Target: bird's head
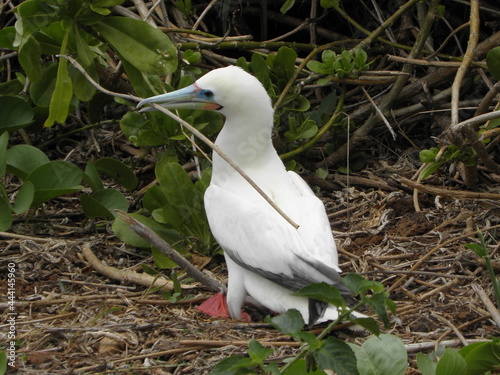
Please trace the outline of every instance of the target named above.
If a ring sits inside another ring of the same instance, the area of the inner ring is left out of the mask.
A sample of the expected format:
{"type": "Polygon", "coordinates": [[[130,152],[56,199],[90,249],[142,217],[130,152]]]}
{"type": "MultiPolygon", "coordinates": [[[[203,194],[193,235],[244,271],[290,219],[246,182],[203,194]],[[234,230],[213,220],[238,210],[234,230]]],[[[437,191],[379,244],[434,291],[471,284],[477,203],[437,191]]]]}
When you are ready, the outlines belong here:
{"type": "Polygon", "coordinates": [[[205,75],[189,86],[179,90],[145,99],[140,102],[137,107],[141,107],[147,104],[156,103],[168,109],[181,109],[185,108],[192,109],[217,110],[226,116],[227,118],[242,115],[245,111],[254,116],[256,111],[270,112],[272,118],[272,108],[269,96],[259,80],[239,67],[233,66],[213,70],[205,75]]]}

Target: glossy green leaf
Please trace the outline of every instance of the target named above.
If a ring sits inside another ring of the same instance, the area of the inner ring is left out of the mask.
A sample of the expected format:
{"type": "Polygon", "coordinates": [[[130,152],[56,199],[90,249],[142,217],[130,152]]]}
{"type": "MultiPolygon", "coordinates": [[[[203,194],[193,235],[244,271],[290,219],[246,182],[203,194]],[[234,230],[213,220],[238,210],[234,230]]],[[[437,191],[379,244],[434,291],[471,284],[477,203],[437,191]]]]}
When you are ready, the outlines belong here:
{"type": "Polygon", "coordinates": [[[165,34],[143,21],[124,17],[108,17],[93,26],[112,46],[122,57],[140,71],[152,74],[156,74],[162,76],[175,71],[177,67],[177,54],[175,46],[165,34]]]}
{"type": "Polygon", "coordinates": [[[33,82],[39,81],[42,77],[41,52],[41,48],[39,42],[31,35],[24,40],[19,49],[19,62],[25,71],[29,79],[33,82]]]}
{"type": "Polygon", "coordinates": [[[358,375],[357,364],[356,356],[350,346],[345,342],[334,337],[329,337],[319,349],[315,352],[315,356],[320,367],[325,370],[332,370],[339,375],[358,375]]]}
{"type": "Polygon", "coordinates": [[[497,81],[500,81],[500,47],[495,47],[488,52],[486,56],[486,61],[488,68],[488,69],[497,81]]]}
{"type": "Polygon", "coordinates": [[[436,367],[436,374],[443,375],[467,375],[467,364],[463,356],[459,354],[457,350],[453,348],[446,348],[438,363],[436,367]]]}
{"type": "Polygon", "coordinates": [[[437,363],[431,359],[426,355],[422,353],[416,353],[416,358],[418,369],[422,374],[423,375],[436,375],[436,371],[437,363]]]}
{"type": "Polygon", "coordinates": [[[6,200],[1,196],[0,197],[0,231],[6,231],[12,226],[13,220],[10,206],[6,200]]]}
{"type": "Polygon", "coordinates": [[[25,127],[33,122],[34,116],[33,108],[24,100],[18,97],[12,96],[0,96],[0,108],[4,109],[0,118],[0,134],[4,131],[11,131],[25,127]]]}
{"type": "Polygon", "coordinates": [[[34,184],[35,192],[32,205],[37,206],[46,201],[61,195],[72,193],[80,190],[84,187],[80,185],[83,173],[78,167],[71,163],[63,161],[53,161],[42,165],[33,170],[26,178],[26,181],[30,181],[34,184]]]}
{"type": "Polygon", "coordinates": [[[364,375],[404,375],[408,366],[408,356],[405,348],[401,340],[396,336],[386,334],[382,334],[378,336],[374,336],[365,341],[362,346],[349,343],[349,345],[356,355],[359,374],[364,375]]]}
{"type": "Polygon", "coordinates": [[[12,209],[14,213],[19,214],[23,213],[29,210],[33,203],[34,198],[35,190],[33,183],[29,181],[25,181],[22,185],[18,191],[12,209]]]}
{"type": "Polygon", "coordinates": [[[49,163],[49,159],[42,151],[35,147],[28,145],[16,145],[7,150],[6,159],[7,171],[24,180],[33,170],[44,164],[49,163]]]}
{"type": "Polygon", "coordinates": [[[7,149],[9,137],[9,133],[8,132],[4,132],[2,133],[0,129],[0,177],[3,176],[6,170],[7,160],[7,149]]]}
{"type": "Polygon", "coordinates": [[[95,167],[99,172],[103,173],[112,178],[119,183],[128,190],[132,190],[136,188],[138,184],[138,180],[136,176],[132,170],[128,166],[121,162],[115,159],[106,157],[99,159],[95,162],[95,167]]]}
{"type": "MultiPolygon", "coordinates": [[[[49,116],[43,125],[46,127],[51,127],[56,122],[63,124],[65,122],[69,112],[69,107],[73,94],[73,85],[68,73],[68,66],[67,68],[68,61],[64,58],[60,58],[58,66],[57,74],[54,92],[53,92],[49,107],[49,116]]],[[[61,55],[66,54],[66,48],[70,33],[67,29],[61,47],[61,55]]]]}

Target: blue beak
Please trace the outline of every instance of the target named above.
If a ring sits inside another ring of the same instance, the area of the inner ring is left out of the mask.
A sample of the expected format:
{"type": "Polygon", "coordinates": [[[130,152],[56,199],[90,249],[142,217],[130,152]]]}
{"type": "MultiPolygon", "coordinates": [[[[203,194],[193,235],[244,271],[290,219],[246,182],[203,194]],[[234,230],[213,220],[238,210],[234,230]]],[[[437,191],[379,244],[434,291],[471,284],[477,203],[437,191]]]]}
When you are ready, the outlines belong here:
{"type": "MultiPolygon", "coordinates": [[[[159,95],[144,99],[138,103],[137,108],[141,107],[147,104],[156,103],[167,109],[193,109],[216,110],[223,107],[215,102],[212,91],[200,89],[195,83],[187,87],[168,93],[159,95]]],[[[150,107],[141,110],[140,112],[155,110],[154,108],[150,107]]]]}

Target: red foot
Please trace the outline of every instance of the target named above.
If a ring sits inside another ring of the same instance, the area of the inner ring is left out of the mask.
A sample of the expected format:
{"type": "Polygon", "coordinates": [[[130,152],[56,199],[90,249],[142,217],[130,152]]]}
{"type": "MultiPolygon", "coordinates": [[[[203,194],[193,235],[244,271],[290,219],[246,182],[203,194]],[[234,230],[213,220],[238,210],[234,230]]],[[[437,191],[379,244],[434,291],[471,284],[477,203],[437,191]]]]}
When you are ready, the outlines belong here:
{"type": "MultiPolygon", "coordinates": [[[[208,315],[213,316],[225,318],[229,318],[230,316],[229,311],[227,305],[226,297],[221,291],[205,301],[200,305],[196,307],[196,309],[208,315]]],[[[240,319],[246,322],[251,322],[251,318],[248,313],[242,310],[240,319]]]]}

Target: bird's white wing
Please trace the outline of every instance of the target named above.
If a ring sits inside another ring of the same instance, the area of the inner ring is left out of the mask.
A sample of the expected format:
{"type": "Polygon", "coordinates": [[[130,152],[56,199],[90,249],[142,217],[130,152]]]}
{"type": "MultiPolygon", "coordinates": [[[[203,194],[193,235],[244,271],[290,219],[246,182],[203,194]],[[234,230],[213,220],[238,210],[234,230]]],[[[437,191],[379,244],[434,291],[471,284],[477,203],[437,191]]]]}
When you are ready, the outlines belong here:
{"type": "Polygon", "coordinates": [[[288,171],[287,174],[293,185],[300,195],[297,199],[293,200],[289,203],[287,208],[291,215],[300,225],[298,231],[307,246],[309,256],[324,264],[341,272],[338,266],[338,257],[336,247],[331,230],[330,223],[327,216],[323,202],[318,198],[304,180],[299,175],[292,171],[288,171]]]}
{"type": "MultiPolygon", "coordinates": [[[[310,224],[305,222],[302,229],[297,230],[288,223],[264,200],[256,201],[250,201],[215,185],[210,185],[205,194],[205,206],[210,226],[214,236],[229,257],[240,266],[289,289],[295,290],[314,282],[325,282],[336,285],[339,280],[339,270],[334,261],[336,257],[335,248],[325,249],[315,249],[316,245],[333,245],[333,240],[317,240],[310,235],[302,233],[306,231],[310,224]],[[333,251],[334,257],[327,256],[329,251],[333,251]],[[313,244],[306,244],[305,240],[311,240],[313,244]]],[[[313,209],[304,219],[314,224],[314,213],[318,200],[314,200],[307,196],[302,196],[295,203],[296,208],[292,207],[293,217],[300,210],[296,207],[315,205],[313,209]]],[[[324,210],[321,205],[322,212],[325,217],[324,210]]]]}

